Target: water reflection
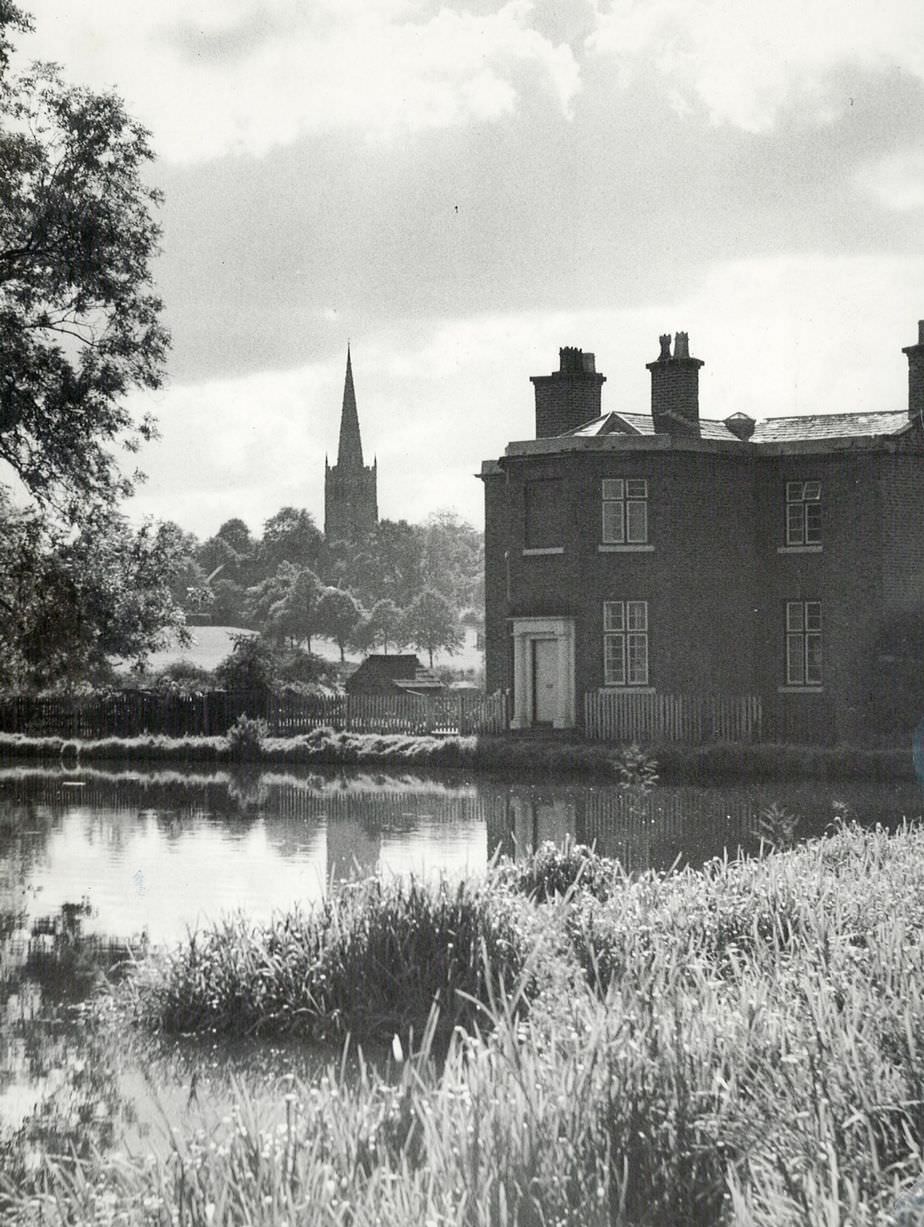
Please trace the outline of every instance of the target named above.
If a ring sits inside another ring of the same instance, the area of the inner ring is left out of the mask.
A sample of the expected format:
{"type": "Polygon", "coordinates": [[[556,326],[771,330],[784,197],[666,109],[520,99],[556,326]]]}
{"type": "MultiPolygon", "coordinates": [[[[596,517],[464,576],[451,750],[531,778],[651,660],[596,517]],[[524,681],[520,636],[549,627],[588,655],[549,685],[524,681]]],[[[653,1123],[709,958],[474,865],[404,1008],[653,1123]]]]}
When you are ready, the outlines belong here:
{"type": "Polygon", "coordinates": [[[424,777],[408,774],[229,771],[53,771],[19,768],[0,771],[0,913],[51,914],[87,898],[86,932],[162,942],[180,939],[186,930],[239,907],[260,920],[276,910],[319,897],[331,880],[376,872],[474,874],[482,871],[497,850],[514,857],[546,840],[576,839],[620,860],[629,871],[668,869],[678,860],[695,865],[726,850],[755,851],[761,812],[774,803],[800,816],[799,835],[822,833],[840,803],[864,821],[890,823],[922,813],[922,795],[918,787],[771,785],[758,789],[655,788],[647,794],[613,785],[531,784],[456,776],[424,777]]]}
{"type": "Polygon", "coordinates": [[[629,872],[702,861],[725,851],[756,851],[760,815],[773,803],[800,817],[799,836],[822,833],[838,806],[865,821],[890,825],[924,813],[924,800],[918,787],[770,785],[757,789],[657,788],[648,793],[606,785],[533,784],[451,775],[187,770],[98,770],[60,767],[0,769],[0,1173],[19,1183],[42,1151],[68,1153],[123,1143],[150,1149],[168,1121],[190,1116],[203,1089],[209,1098],[227,1096],[231,1075],[265,1089],[292,1072],[310,1073],[320,1058],[302,1048],[174,1044],[137,1053],[124,1035],[118,1044],[81,1017],[77,1007],[126,960],[149,944],[175,941],[186,931],[239,907],[256,919],[321,895],[331,882],[358,874],[399,872],[465,874],[481,873],[496,852],[516,857],[548,840],[576,839],[620,860],[629,872]]]}

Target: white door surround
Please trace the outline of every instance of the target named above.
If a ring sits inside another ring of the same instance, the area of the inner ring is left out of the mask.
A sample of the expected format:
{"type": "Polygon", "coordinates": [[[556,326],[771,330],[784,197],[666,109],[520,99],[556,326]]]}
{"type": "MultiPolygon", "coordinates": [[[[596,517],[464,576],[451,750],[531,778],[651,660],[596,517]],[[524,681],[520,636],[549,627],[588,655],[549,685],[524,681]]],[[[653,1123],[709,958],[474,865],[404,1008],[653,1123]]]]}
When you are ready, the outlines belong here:
{"type": "Polygon", "coordinates": [[[514,679],[514,707],[510,727],[516,729],[532,727],[536,722],[538,712],[541,724],[550,717],[553,728],[569,728],[575,725],[575,646],[574,619],[569,617],[526,617],[510,619],[513,641],[514,679]],[[545,675],[551,684],[544,687],[545,693],[536,695],[536,678],[543,666],[548,670],[554,669],[554,678],[545,675]],[[535,645],[538,640],[554,645],[554,658],[550,648],[544,647],[537,652],[535,645]]]}

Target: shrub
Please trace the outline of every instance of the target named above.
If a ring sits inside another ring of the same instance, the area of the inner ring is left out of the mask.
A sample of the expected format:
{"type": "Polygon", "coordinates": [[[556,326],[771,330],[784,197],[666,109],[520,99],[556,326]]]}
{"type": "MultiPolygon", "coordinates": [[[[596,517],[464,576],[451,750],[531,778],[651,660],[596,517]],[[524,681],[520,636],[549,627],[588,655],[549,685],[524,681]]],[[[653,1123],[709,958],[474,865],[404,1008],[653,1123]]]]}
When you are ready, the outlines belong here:
{"type": "Polygon", "coordinates": [[[252,718],[242,713],[229,729],[227,735],[228,750],[231,757],[238,760],[260,758],[264,742],[268,735],[269,729],[266,721],[261,718],[252,718]]]}
{"type": "Polygon", "coordinates": [[[521,862],[505,859],[498,864],[497,877],[500,882],[540,903],[580,890],[602,900],[609,896],[616,884],[625,881],[618,863],[600,856],[587,846],[567,841],[563,849],[548,841],[521,862]]]}

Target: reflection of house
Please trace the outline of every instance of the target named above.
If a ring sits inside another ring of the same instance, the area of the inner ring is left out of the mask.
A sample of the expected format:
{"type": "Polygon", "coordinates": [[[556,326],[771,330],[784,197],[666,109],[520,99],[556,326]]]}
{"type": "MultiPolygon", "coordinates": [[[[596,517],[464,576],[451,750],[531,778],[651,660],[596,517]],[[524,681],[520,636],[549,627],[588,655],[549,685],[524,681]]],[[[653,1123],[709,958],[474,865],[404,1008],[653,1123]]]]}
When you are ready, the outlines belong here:
{"type": "Polygon", "coordinates": [[[443,694],[445,686],[437,675],[422,665],[415,654],[374,654],[367,657],[347,679],[345,687],[349,694],[395,695],[400,694],[443,694]]]}
{"type": "Polygon", "coordinates": [[[328,881],[363,878],[374,875],[378,871],[382,840],[381,829],[369,821],[354,817],[339,815],[328,819],[326,833],[326,868],[328,881]]]}
{"type": "Polygon", "coordinates": [[[580,725],[585,693],[753,696],[761,699],[764,735],[790,741],[863,741],[873,731],[904,734],[924,713],[924,322],[916,345],[908,346],[909,402],[903,410],[753,420],[739,411],[717,421],[699,418],[699,360],[690,356],[686,333],[661,337],[661,354],[651,363],[651,412],[601,412],[602,383],[592,354],[562,348],[558,372],[535,378],[536,438],[510,444],[500,459],[485,462],[487,690],[512,690],[514,727],[580,725]]]}

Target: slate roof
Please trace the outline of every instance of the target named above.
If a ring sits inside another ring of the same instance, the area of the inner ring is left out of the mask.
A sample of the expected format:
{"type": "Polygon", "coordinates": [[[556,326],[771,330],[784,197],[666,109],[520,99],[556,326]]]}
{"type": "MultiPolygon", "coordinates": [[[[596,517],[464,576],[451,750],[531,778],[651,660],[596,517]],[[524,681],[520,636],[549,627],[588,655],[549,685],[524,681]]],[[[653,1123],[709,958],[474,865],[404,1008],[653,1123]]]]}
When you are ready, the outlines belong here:
{"type": "MultiPolygon", "coordinates": [[[[757,422],[749,443],[801,442],[848,438],[875,437],[898,434],[908,426],[908,416],[906,410],[839,414],[820,414],[772,418],[757,422]]],[[[620,412],[610,412],[567,433],[565,437],[596,437],[612,434],[631,436],[652,436],[656,434],[652,415],[620,412]]],[[[700,418],[698,437],[703,439],[742,442],[725,422],[700,418]]]]}
{"type": "Polygon", "coordinates": [[[346,681],[347,692],[368,692],[392,693],[404,691],[426,691],[443,690],[443,683],[439,677],[421,664],[417,656],[412,654],[372,654],[364,659],[346,681]]]}
{"type": "Polygon", "coordinates": [[[757,424],[753,437],[754,442],[781,442],[786,441],[821,440],[829,438],[870,437],[897,434],[909,425],[907,410],[840,414],[817,414],[800,417],[794,416],[767,419],[757,424]]]}

